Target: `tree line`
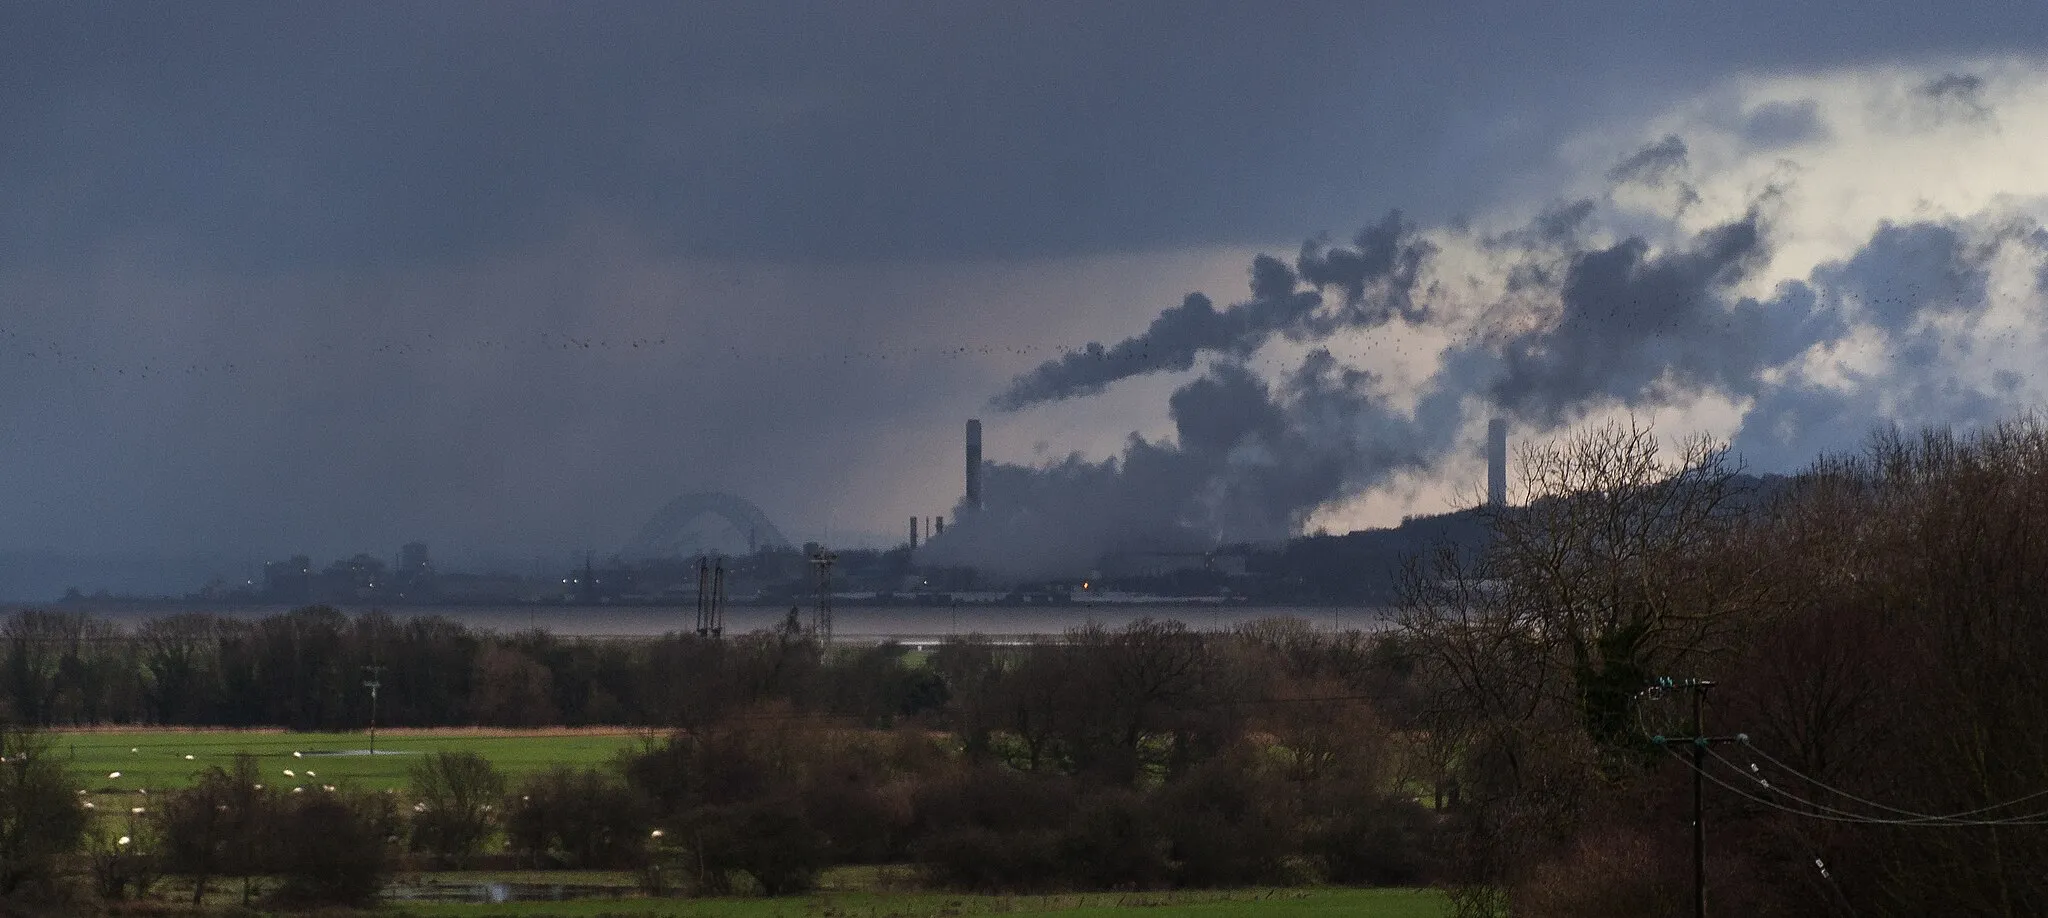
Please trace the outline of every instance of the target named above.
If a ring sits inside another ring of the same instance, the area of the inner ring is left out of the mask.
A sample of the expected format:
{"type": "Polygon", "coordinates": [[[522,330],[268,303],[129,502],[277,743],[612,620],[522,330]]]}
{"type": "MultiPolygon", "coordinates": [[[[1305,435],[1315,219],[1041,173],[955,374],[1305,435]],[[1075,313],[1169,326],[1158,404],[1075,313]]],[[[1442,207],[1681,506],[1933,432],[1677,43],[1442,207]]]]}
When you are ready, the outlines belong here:
{"type": "Polygon", "coordinates": [[[721,645],[692,638],[645,642],[639,652],[691,652],[696,691],[665,710],[666,728],[604,767],[554,769],[513,781],[476,755],[437,755],[418,761],[407,789],[393,795],[271,783],[249,758],[205,771],[191,788],[151,794],[144,814],[107,813],[80,825],[78,787],[51,752],[28,743],[9,766],[36,777],[19,796],[0,793],[0,826],[11,801],[37,801],[19,820],[57,838],[37,847],[45,879],[85,857],[98,897],[137,896],[166,873],[190,878],[196,899],[210,886],[238,886],[250,902],[368,902],[395,865],[638,870],[650,892],[704,894],[805,892],[835,864],[905,865],[932,886],[995,891],[1226,886],[1315,882],[1413,884],[1427,880],[1438,819],[1419,801],[1401,724],[1405,663],[1370,635],[1322,633],[1299,621],[1269,621],[1228,633],[1199,633],[1172,622],[1141,621],[1120,629],[1080,628],[1060,642],[1006,648],[975,637],[948,642],[922,661],[907,661],[899,647],[829,653],[801,631],[787,629],[721,645]]]}
{"type": "MultiPolygon", "coordinates": [[[[1719,443],[1663,444],[1645,427],[1618,425],[1522,451],[1519,500],[1489,513],[1492,537],[1481,552],[1447,544],[1409,566],[1397,629],[1337,635],[1284,619],[1211,634],[1152,620],[1013,648],[964,637],[915,660],[902,647],[825,648],[795,624],[722,642],[686,636],[614,642],[472,632],[451,623],[307,609],[251,623],[190,616],[95,640],[103,622],[22,612],[3,626],[5,710],[25,723],[139,722],[349,728],[366,720],[359,667],[383,665],[387,724],[617,723],[659,727],[662,738],[604,768],[558,770],[509,783],[476,761],[415,778],[409,793],[352,804],[376,857],[637,869],[655,890],[799,892],[832,864],[913,864],[930,883],[965,889],[1022,890],[1284,883],[1440,883],[1461,916],[1631,916],[1687,913],[1692,898],[1690,793],[1696,774],[1708,791],[1706,882],[1714,912],[1765,915],[2048,914],[2048,574],[2048,425],[2026,418],[1971,434],[1886,432],[1761,494],[1719,443]],[[1694,762],[1692,702],[1702,681],[1704,729],[1720,739],[1694,762]]],[[[14,826],[67,823],[8,791],[0,840],[15,847],[14,826]]],[[[162,869],[183,863],[165,825],[162,869]]]]}
{"type": "Polygon", "coordinates": [[[121,724],[239,727],[280,726],[297,730],[352,730],[367,726],[372,713],[365,675],[379,673],[378,723],[391,726],[682,725],[732,706],[776,698],[806,705],[828,696],[860,702],[859,712],[882,718],[928,710],[944,690],[935,677],[894,665],[904,648],[889,645],[830,657],[797,624],[717,642],[688,635],[619,640],[566,638],[538,630],[512,634],[475,630],[439,617],[399,618],[378,611],[351,617],[330,607],[312,606],[255,620],[191,613],[150,620],[128,632],[109,621],[70,611],[20,610],[0,622],[0,713],[16,724],[45,727],[121,724]]]}

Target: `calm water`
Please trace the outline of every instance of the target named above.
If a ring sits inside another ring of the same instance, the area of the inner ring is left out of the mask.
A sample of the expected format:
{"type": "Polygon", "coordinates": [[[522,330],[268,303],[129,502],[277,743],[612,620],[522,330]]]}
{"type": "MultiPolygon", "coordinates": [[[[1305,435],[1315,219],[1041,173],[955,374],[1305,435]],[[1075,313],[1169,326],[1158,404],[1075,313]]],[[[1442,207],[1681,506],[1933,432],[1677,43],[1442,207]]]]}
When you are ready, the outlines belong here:
{"type": "MultiPolygon", "coordinates": [[[[1121,605],[1018,607],[962,606],[912,606],[840,607],[835,610],[835,635],[847,640],[927,640],[974,632],[1002,636],[1056,634],[1092,623],[1116,628],[1143,617],[1178,620],[1197,630],[1216,630],[1263,618],[1286,616],[1301,618],[1320,629],[1369,630],[1384,628],[1393,610],[1376,607],[1225,606],[1208,605],[1121,605]]],[[[472,627],[504,632],[539,628],[565,635],[610,636],[650,636],[695,629],[695,607],[600,606],[498,606],[402,607],[389,610],[395,617],[436,616],[472,627]]],[[[145,620],[185,612],[206,612],[239,618],[257,618],[289,610],[287,606],[213,606],[197,603],[146,605],[81,603],[48,608],[86,612],[131,627],[145,620]]],[[[788,613],[788,607],[729,607],[725,620],[728,635],[774,626],[788,613]]],[[[799,608],[803,621],[810,621],[811,607],[799,608]]],[[[342,606],[351,615],[371,608],[342,606]]]]}

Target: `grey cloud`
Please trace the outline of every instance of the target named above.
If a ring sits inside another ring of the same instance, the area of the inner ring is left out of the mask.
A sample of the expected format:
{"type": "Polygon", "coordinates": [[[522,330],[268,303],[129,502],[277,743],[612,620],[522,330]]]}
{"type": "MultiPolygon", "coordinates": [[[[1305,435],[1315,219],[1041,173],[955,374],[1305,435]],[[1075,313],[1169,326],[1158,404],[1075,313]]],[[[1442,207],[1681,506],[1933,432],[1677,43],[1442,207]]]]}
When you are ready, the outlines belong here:
{"type": "MultiPolygon", "coordinates": [[[[2008,371],[1994,373],[1988,391],[1968,383],[1942,352],[1961,344],[1923,320],[1936,314],[1979,311],[1989,305],[1989,249],[1969,241],[1957,225],[1932,221],[1883,225],[1853,257],[1815,269],[1810,288],[1801,284],[1806,307],[1820,331],[1798,338],[1810,342],[1839,339],[1858,323],[1880,330],[1889,346],[1882,377],[1851,376],[1847,385],[1796,378],[1782,385],[1754,390],[1758,399],[1734,445],[1754,461],[1775,468],[1790,468],[1823,454],[1855,448],[1875,424],[1889,420],[1910,425],[1940,423],[1969,427],[1989,423],[2025,407],[2017,379],[2008,371]]],[[[2005,235],[2039,251],[2048,251],[2048,240],[2038,227],[2014,226],[2005,235]]],[[[1795,315],[1799,304],[1787,303],[1779,314],[1795,315]]]]}
{"type": "Polygon", "coordinates": [[[1682,138],[1672,133],[1625,158],[1609,170],[1607,179],[1616,184],[1635,182],[1658,186],[1681,175],[1687,164],[1688,148],[1682,138]]]}
{"type": "Polygon", "coordinates": [[[1811,100],[1768,102],[1746,113],[1740,133],[1744,140],[1758,149],[1774,149],[1823,140],[1827,135],[1827,128],[1821,123],[1817,104],[1811,100]]]}
{"type": "Polygon", "coordinates": [[[1983,98],[1984,80],[1979,76],[1972,74],[1949,73],[1928,82],[1919,87],[1920,94],[1932,103],[1938,112],[1947,115],[1954,115],[1975,119],[1984,119],[1993,115],[1993,110],[1983,98]]]}
{"type": "MultiPolygon", "coordinates": [[[[0,542],[72,550],[359,550],[424,534],[438,545],[614,545],[653,507],[680,492],[718,486],[754,497],[793,530],[837,500],[894,520],[873,490],[919,487],[892,439],[928,427],[949,441],[966,392],[1000,392],[1019,364],[961,358],[928,367],[852,339],[947,326],[964,350],[1002,350],[1012,342],[978,327],[959,289],[854,291],[847,269],[888,263],[907,275],[976,258],[1009,264],[1282,243],[1400,205],[1427,227],[1547,182],[1561,137],[1659,109],[1729,75],[2048,46],[2048,8],[1906,3],[1872,17],[1863,3],[1742,0],[1693,10],[1600,0],[1559,5],[1158,2],[606,4],[500,3],[147,5],[85,1],[0,8],[0,327],[47,333],[34,352],[9,344],[0,374],[15,504],[0,542]],[[586,276],[633,278],[691,258],[729,280],[726,291],[637,295],[586,276]],[[675,331],[656,355],[601,347],[612,327],[634,323],[675,331]],[[442,273],[505,280],[451,293],[418,281],[442,273]],[[428,334],[512,349],[425,347],[428,334]],[[554,258],[589,247],[583,267],[558,270],[554,258]],[[578,236],[591,225],[617,232],[601,245],[578,236]],[[593,345],[551,351],[564,335],[593,345]]],[[[1434,320],[1430,294],[1403,279],[1430,257],[1386,221],[1342,244],[1255,266],[1249,309],[1185,302],[1152,347],[1054,369],[1039,398],[1099,390],[1127,373],[1190,370],[1278,335],[1313,340],[1338,325],[1434,320]]],[[[1402,421],[1348,395],[1331,369],[1320,387],[1268,391],[1293,434],[1344,452],[1345,488],[1404,458],[1402,421]]],[[[1425,398],[1436,431],[1460,398],[1488,391],[1477,353],[1425,398]]],[[[1260,481],[1264,436],[1243,438],[1203,481],[1260,481]]],[[[1586,209],[1532,231],[1547,251],[1581,249],[1586,209]]],[[[1188,462],[1156,444],[1132,448],[1139,468],[1188,462]]],[[[1530,296],[1563,280],[1532,268],[1517,281],[1530,296]]],[[[1118,461],[1106,487],[1149,494],[1118,461]]],[[[1084,484],[1110,474],[1092,464],[1067,475],[1084,484]]],[[[1235,506],[1211,486],[1207,507],[1235,506]]]]}
{"type": "Polygon", "coordinates": [[[84,1],[0,8],[0,167],[9,176],[0,211],[22,216],[4,246],[27,257],[70,258],[127,232],[190,240],[190,257],[241,268],[457,258],[549,240],[581,212],[610,213],[674,251],[819,258],[1052,253],[1267,242],[1404,203],[1430,222],[1486,204],[1511,175],[1541,166],[1552,143],[1586,116],[1633,115],[1727,73],[1874,60],[1928,48],[2035,49],[2048,39],[2048,12],[1946,4],[1865,16],[1861,4],[1736,2],[1689,12],[1604,0],[1552,5],[1454,3],[1394,10],[1339,1],[1266,8],[1207,2],[889,4],[793,2],[575,5],[430,3],[348,7],[300,2],[137,7],[84,1]]]}

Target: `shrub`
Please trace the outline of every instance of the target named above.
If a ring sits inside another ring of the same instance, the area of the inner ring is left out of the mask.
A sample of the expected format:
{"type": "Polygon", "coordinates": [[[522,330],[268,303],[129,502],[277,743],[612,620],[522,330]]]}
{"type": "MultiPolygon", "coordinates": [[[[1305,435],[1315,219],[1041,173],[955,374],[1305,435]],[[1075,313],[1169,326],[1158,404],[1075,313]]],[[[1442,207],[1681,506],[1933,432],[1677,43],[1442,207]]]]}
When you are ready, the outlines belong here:
{"type": "Polygon", "coordinates": [[[1584,838],[1564,857],[1540,867],[1510,891],[1514,915],[1535,918],[1627,918],[1646,915],[1675,914],[1683,909],[1689,887],[1673,868],[1683,860],[1659,849],[1642,835],[1624,830],[1584,838]]]}
{"type": "Polygon", "coordinates": [[[75,784],[66,776],[62,763],[49,756],[46,745],[35,735],[13,728],[0,726],[0,782],[0,897],[12,898],[54,892],[53,883],[58,862],[81,846],[88,821],[75,784]]]}
{"type": "Polygon", "coordinates": [[[1390,797],[1342,809],[1330,821],[1310,832],[1304,847],[1322,862],[1326,881],[1342,884],[1386,886],[1416,886],[1429,880],[1428,866],[1435,862],[1438,849],[1436,816],[1410,799],[1390,797]]]}
{"type": "Polygon", "coordinates": [[[1288,788],[1260,765],[1253,750],[1239,749],[1200,764],[1181,779],[1161,788],[1155,799],[1159,822],[1169,843],[1178,884],[1195,886],[1286,885],[1302,879],[1293,865],[1300,848],[1300,830],[1288,788]]]}
{"type": "Polygon", "coordinates": [[[359,907],[375,902],[389,869],[385,839],[378,824],[382,801],[336,791],[289,795],[279,816],[274,863],[283,880],[276,897],[282,903],[294,905],[326,904],[359,907]]]}
{"type": "Polygon", "coordinates": [[[485,756],[472,752],[441,752],[418,761],[411,770],[409,789],[415,801],[411,820],[410,849],[428,853],[445,866],[459,866],[480,851],[494,829],[496,810],[506,792],[506,779],[485,756]]]}
{"type": "Polygon", "coordinates": [[[244,877],[244,902],[249,901],[252,890],[248,879],[264,870],[263,862],[270,854],[269,838],[274,835],[278,806],[275,793],[258,789],[262,782],[254,757],[238,754],[231,769],[212,767],[191,788],[162,795],[149,814],[162,841],[165,870],[192,879],[194,905],[202,902],[212,879],[219,876],[244,877]]]}
{"type": "Polygon", "coordinates": [[[1091,889],[1130,888],[1152,888],[1166,884],[1173,873],[1166,843],[1143,795],[1131,791],[1111,790],[1086,799],[1074,814],[1061,839],[1058,850],[1067,885],[1091,889]]]}
{"type": "Polygon", "coordinates": [[[818,875],[829,862],[827,838],[807,822],[802,808],[796,800],[768,800],[736,805],[700,808],[692,814],[683,844],[693,849],[702,870],[711,877],[703,878],[707,887],[715,890],[726,886],[717,875],[737,871],[751,877],[765,895],[775,896],[804,893],[815,888],[818,875]]]}
{"type": "Polygon", "coordinates": [[[1017,829],[1001,832],[979,827],[964,827],[936,832],[913,845],[913,855],[933,884],[960,889],[990,892],[1020,892],[1056,888],[1063,872],[1059,849],[1061,837],[1056,829],[1017,829]]]}
{"type": "Polygon", "coordinates": [[[645,862],[650,829],[645,801],[620,779],[593,768],[577,769],[560,767],[526,780],[507,808],[506,828],[510,847],[532,862],[578,869],[631,869],[645,862]]]}

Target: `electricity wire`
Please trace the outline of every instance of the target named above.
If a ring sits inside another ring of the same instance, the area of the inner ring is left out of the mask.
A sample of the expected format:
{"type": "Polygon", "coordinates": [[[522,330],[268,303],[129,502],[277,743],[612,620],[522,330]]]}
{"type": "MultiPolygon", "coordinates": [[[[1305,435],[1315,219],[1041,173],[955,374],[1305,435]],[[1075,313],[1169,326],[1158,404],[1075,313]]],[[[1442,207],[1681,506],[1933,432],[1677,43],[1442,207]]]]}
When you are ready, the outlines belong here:
{"type": "Polygon", "coordinates": [[[1956,818],[1964,814],[1949,816],[1924,814],[1866,801],[1871,805],[1897,813],[1909,814],[1909,818],[1899,819],[1862,813],[1813,800],[1771,783],[1756,770],[1744,771],[1740,763],[1735,762],[1710,749],[1709,756],[1755,782],[1766,791],[1776,794],[1790,801],[1820,810],[1846,816],[1883,820],[1887,824],[1909,825],[1913,824],[1992,825],[2015,825],[2048,824],[2034,822],[2048,816],[2048,812],[2022,814],[1998,819],[1972,820],[1956,818]]]}
{"type": "MultiPolygon", "coordinates": [[[[2037,818],[2047,814],[2030,814],[2008,820],[1967,821],[1961,820],[1930,821],[1922,819],[1894,819],[1854,813],[1820,805],[1820,812],[1785,805],[1765,797],[1758,796],[1725,780],[1706,769],[1697,767],[1670,745],[1665,745],[1665,751],[1710,782],[1739,797],[1761,806],[1801,817],[1839,823],[1867,825],[1886,825],[1908,827],[1967,827],[2028,826],[2048,825],[2048,821],[2037,818]]],[[[1773,789],[1777,794],[1804,803],[1812,803],[1780,790],[1773,789]]]]}
{"type": "MultiPolygon", "coordinates": [[[[2039,791],[1998,803],[1942,815],[1927,814],[1895,807],[1864,798],[1801,772],[1745,740],[1743,744],[1753,754],[1777,768],[1820,789],[1859,803],[1907,816],[1929,819],[1951,819],[1977,815],[2009,807],[2031,800],[2048,797],[2048,790],[2039,791]]],[[[2048,815],[2043,813],[2031,816],[2048,815]]]]}

